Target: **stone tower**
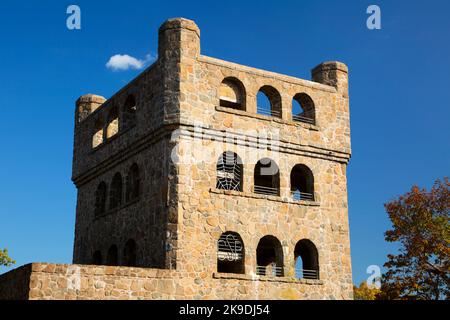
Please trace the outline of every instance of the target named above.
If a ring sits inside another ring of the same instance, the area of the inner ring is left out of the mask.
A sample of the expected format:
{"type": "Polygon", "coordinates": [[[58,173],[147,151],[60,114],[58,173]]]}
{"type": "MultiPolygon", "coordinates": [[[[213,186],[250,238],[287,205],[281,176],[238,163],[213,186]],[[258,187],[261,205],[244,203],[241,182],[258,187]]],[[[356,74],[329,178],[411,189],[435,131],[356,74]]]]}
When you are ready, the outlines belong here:
{"type": "Polygon", "coordinates": [[[176,279],[174,284],[145,288],[161,297],[270,299],[275,298],[348,299],[352,297],[352,286],[347,197],[346,169],[351,154],[349,118],[348,69],[342,62],[325,62],[312,69],[312,81],[261,70],[205,56],[200,53],[200,30],[193,21],[177,18],[166,21],[159,29],[158,60],[109,99],[90,94],[80,97],[76,104],[73,168],[73,180],[78,190],[73,263],[89,265],[127,266],[156,269],[165,274],[164,279],[176,279]]]}

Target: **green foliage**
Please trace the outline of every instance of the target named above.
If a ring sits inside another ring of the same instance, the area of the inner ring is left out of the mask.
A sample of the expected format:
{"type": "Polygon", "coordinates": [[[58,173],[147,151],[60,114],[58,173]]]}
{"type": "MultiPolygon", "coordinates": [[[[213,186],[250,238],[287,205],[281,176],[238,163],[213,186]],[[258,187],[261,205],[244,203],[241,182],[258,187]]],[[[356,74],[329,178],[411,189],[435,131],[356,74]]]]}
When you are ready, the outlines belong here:
{"type": "Polygon", "coordinates": [[[450,184],[447,177],[443,181],[437,180],[430,192],[415,186],[408,193],[384,205],[392,223],[392,229],[385,232],[385,240],[389,242],[399,242],[401,246],[398,255],[389,254],[385,265],[387,272],[383,275],[381,291],[377,298],[382,299],[418,299],[422,300],[441,299],[450,299],[450,184]]]}
{"type": "Polygon", "coordinates": [[[4,266],[8,267],[16,263],[15,261],[10,258],[8,254],[8,250],[6,249],[0,249],[0,266],[4,266]]]}

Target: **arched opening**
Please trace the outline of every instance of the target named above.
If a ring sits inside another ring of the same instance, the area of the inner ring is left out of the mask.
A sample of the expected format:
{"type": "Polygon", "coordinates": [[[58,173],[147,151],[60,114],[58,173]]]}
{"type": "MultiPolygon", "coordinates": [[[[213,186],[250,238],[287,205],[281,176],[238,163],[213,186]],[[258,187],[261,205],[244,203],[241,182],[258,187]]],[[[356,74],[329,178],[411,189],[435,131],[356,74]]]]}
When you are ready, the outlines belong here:
{"type": "Polygon", "coordinates": [[[295,258],[295,274],[297,278],[312,279],[319,279],[319,258],[317,249],[313,242],[307,239],[304,239],[297,242],[294,252],[295,258]]]}
{"type": "Polygon", "coordinates": [[[98,186],[96,191],[95,212],[95,216],[97,217],[102,215],[106,210],[107,190],[107,186],[105,182],[102,181],[98,186]]]}
{"type": "Polygon", "coordinates": [[[140,173],[139,168],[137,164],[133,164],[130,168],[127,177],[127,178],[126,201],[130,201],[136,199],[140,196],[140,173]]]}
{"type": "Polygon", "coordinates": [[[281,118],[282,113],[281,112],[281,96],[277,90],[270,86],[266,85],[261,87],[257,95],[257,113],[262,115],[266,115],[281,118]]]}
{"type": "Polygon", "coordinates": [[[96,250],[93,254],[92,259],[92,264],[95,265],[102,265],[103,262],[102,259],[101,251],[100,250],[96,250]]]}
{"type": "Polygon", "coordinates": [[[217,162],[216,168],[217,172],[217,180],[216,187],[217,189],[230,190],[242,191],[243,173],[243,166],[242,161],[238,155],[233,152],[227,151],[222,154],[219,158],[217,162]]]}
{"type": "Polygon", "coordinates": [[[137,253],[137,249],[135,241],[133,239],[129,239],[126,243],[124,248],[123,261],[123,265],[126,266],[136,266],[137,253]]]}
{"type": "Polygon", "coordinates": [[[109,208],[112,209],[116,208],[120,206],[122,202],[122,177],[120,173],[116,173],[113,178],[111,185],[110,196],[109,204],[109,208]]]}
{"type": "Polygon", "coordinates": [[[103,143],[103,122],[99,119],[97,119],[94,125],[94,133],[92,137],[92,148],[95,148],[103,143]]]}
{"type": "Polygon", "coordinates": [[[239,234],[234,232],[226,232],[222,234],[217,243],[217,271],[223,273],[230,273],[245,274],[245,249],[244,244],[239,234]]]}
{"type": "Polygon", "coordinates": [[[124,117],[123,118],[123,124],[126,129],[133,127],[136,123],[136,116],[137,106],[135,97],[133,95],[129,95],[125,101],[123,112],[124,117]]]}
{"type": "Polygon", "coordinates": [[[245,89],[242,83],[238,79],[231,77],[226,77],[222,82],[219,89],[219,94],[220,106],[225,107],[241,110],[245,110],[245,97],[246,99],[245,89]]]}
{"type": "Polygon", "coordinates": [[[254,175],[254,192],[258,194],[271,195],[275,196],[279,196],[279,186],[280,182],[279,173],[279,169],[276,163],[272,160],[268,158],[264,158],[259,160],[255,166],[254,175]]]}
{"type": "Polygon", "coordinates": [[[111,266],[117,266],[118,264],[118,250],[116,245],[112,245],[108,250],[107,254],[106,265],[111,266]]]}
{"type": "Polygon", "coordinates": [[[293,200],[297,201],[300,200],[310,201],[314,201],[314,178],[311,170],[306,166],[302,164],[298,164],[294,166],[291,172],[290,178],[291,184],[291,192],[293,200]]]}
{"type": "Polygon", "coordinates": [[[113,107],[109,113],[108,118],[107,133],[106,138],[108,139],[114,136],[118,133],[119,129],[119,124],[118,109],[117,107],[113,107]]]}
{"type": "Polygon", "coordinates": [[[274,276],[280,277],[284,275],[283,260],[283,252],[282,247],[280,242],[277,238],[273,236],[267,235],[260,239],[257,248],[257,275],[274,276]]]}
{"type": "Polygon", "coordinates": [[[315,108],[314,103],[310,96],[305,93],[299,93],[294,96],[292,103],[292,117],[293,121],[306,122],[306,123],[315,124],[315,108]]]}

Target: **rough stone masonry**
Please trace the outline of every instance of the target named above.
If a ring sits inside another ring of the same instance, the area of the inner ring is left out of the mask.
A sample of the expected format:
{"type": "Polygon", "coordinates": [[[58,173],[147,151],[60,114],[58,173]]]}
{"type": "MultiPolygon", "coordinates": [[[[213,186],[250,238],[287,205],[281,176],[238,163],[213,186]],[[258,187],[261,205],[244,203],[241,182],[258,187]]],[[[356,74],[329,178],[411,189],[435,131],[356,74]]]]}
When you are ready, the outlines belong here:
{"type": "Polygon", "coordinates": [[[349,117],[348,68],[341,62],[325,62],[312,69],[312,82],[204,56],[200,52],[200,30],[193,21],[177,17],[164,22],[159,30],[158,60],[109,99],[91,94],[81,96],[76,103],[72,180],[78,189],[73,265],[34,263],[18,268],[0,276],[0,298],[5,299],[352,299],[352,283],[348,215],[346,170],[351,154],[349,117]]]}

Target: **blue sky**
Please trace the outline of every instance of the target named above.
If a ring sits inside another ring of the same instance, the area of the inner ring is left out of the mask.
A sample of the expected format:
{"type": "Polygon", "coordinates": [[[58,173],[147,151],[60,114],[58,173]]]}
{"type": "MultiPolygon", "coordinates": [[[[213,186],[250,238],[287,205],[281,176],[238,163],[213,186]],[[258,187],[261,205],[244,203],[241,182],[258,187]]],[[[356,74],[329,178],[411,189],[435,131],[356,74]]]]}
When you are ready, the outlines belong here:
{"type": "Polygon", "coordinates": [[[195,20],[201,29],[202,53],[207,55],[289,75],[310,79],[310,69],[322,61],[337,60],[345,62],[350,68],[351,129],[353,154],[348,170],[349,211],[354,283],[367,278],[366,269],[369,265],[382,265],[386,260],[386,254],[395,250],[395,246],[384,242],[383,233],[390,225],[382,204],[407,191],[415,183],[429,188],[435,179],[449,174],[450,154],[449,136],[450,102],[450,30],[450,1],[225,1],[129,1],[1,1],[0,6],[0,37],[2,41],[0,53],[0,104],[2,112],[0,130],[2,149],[0,161],[0,248],[7,247],[19,266],[34,261],[71,263],[75,216],[76,190],[70,179],[73,141],[74,101],[84,93],[96,93],[108,97],[138,74],[140,70],[112,71],[104,66],[114,54],[126,54],[144,60],[147,54],[155,55],[157,51],[157,28],[167,18],[181,16],[195,20]],[[382,14],[382,29],[373,31],[366,29],[366,8],[371,4],[379,4],[382,14]],[[71,4],[79,5],[82,13],[81,30],[69,31],[66,27],[66,7],[71,4]]]}

